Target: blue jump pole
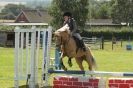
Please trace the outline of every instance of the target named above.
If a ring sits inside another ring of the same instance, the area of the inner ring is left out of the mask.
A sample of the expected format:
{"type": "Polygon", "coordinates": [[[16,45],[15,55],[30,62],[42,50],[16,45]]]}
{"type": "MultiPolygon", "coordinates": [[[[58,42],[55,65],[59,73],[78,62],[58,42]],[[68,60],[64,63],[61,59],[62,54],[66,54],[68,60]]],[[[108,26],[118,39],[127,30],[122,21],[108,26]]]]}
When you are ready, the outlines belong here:
{"type": "Polygon", "coordinates": [[[61,70],[60,63],[60,54],[61,56],[60,50],[57,46],[55,49],[55,69],[59,70],[60,68],[61,70]]]}
{"type": "Polygon", "coordinates": [[[72,70],[67,71],[59,70],[48,70],[48,74],[49,73],[53,74],[52,73],[65,74],[85,74],[85,71],[72,70]]]}
{"type": "Polygon", "coordinates": [[[123,73],[123,76],[127,76],[131,77],[132,76],[133,78],[133,73],[123,73]]]}
{"type": "Polygon", "coordinates": [[[133,77],[133,72],[111,72],[97,71],[86,71],[72,70],[65,71],[61,70],[53,70],[49,69],[48,72],[48,73],[53,74],[51,73],[62,74],[76,74],[81,75],[79,74],[88,75],[93,75],[102,76],[106,76],[109,75],[107,76],[121,77],[133,77]]]}

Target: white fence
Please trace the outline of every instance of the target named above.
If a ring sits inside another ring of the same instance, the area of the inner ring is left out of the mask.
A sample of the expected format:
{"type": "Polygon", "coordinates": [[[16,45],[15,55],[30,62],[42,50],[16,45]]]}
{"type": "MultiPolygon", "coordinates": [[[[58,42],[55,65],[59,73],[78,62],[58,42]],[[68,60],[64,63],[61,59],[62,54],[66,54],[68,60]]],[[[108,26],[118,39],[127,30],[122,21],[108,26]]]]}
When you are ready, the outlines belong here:
{"type": "Polygon", "coordinates": [[[36,88],[36,85],[37,87],[39,83],[38,74],[42,76],[40,77],[41,83],[39,84],[43,85],[43,83],[44,73],[46,76],[48,72],[47,71],[47,68],[45,68],[44,68],[46,64],[49,64],[48,62],[46,63],[45,60],[50,58],[49,53],[50,53],[51,37],[52,36],[51,31],[52,31],[50,27],[48,29],[40,28],[36,28],[34,25],[32,28],[26,29],[22,29],[18,27],[15,28],[15,88],[17,88],[19,87],[19,83],[21,80],[25,80],[27,86],[28,84],[30,88],[36,88]],[[43,48],[41,52],[40,51],[40,44],[41,42],[43,46],[41,47],[43,48]],[[42,70],[40,74],[39,74],[38,69],[41,68],[42,70]],[[41,64],[40,68],[39,65],[39,64],[41,64]]]}
{"type": "Polygon", "coordinates": [[[102,39],[100,38],[94,37],[90,38],[86,37],[82,37],[85,44],[92,49],[101,49],[102,43],[102,39]]]}

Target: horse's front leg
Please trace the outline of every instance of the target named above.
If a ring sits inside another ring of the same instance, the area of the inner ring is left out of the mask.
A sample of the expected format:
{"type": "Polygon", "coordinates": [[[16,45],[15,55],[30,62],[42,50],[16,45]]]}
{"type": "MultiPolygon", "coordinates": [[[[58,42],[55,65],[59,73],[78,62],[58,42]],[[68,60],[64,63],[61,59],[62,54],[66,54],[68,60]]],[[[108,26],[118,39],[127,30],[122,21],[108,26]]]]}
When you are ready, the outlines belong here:
{"type": "Polygon", "coordinates": [[[71,59],[73,58],[69,57],[68,60],[68,64],[71,68],[72,66],[73,65],[71,59]]]}
{"type": "Polygon", "coordinates": [[[60,58],[60,66],[63,70],[67,71],[67,69],[64,64],[63,61],[64,56],[65,57],[64,53],[62,51],[60,58]]]}

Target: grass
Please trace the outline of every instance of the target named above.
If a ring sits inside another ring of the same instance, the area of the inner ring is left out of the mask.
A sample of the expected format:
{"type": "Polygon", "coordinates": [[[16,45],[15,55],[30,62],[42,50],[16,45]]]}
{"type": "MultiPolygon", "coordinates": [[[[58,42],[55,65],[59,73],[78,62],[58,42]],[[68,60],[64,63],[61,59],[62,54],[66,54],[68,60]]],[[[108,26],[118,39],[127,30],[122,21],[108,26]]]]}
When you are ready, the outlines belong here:
{"type": "Polygon", "coordinates": [[[13,78],[14,80],[14,50],[11,48],[6,48],[0,47],[0,88],[7,88],[15,86],[14,85],[13,78]]]}
{"type": "MultiPolygon", "coordinates": [[[[99,50],[92,50],[92,52],[96,60],[98,66],[97,71],[104,71],[121,72],[132,72],[133,70],[133,51],[127,51],[125,45],[128,43],[126,42],[123,43],[123,47],[120,46],[120,43],[115,44],[114,46],[114,50],[112,50],[111,45],[111,43],[109,42],[107,43],[105,43],[105,49],[103,50],[97,49],[99,50]]],[[[14,49],[12,48],[6,48],[0,47],[0,88],[10,88],[14,86],[14,80],[13,82],[14,78],[14,49]]],[[[67,58],[64,58],[65,62],[64,62],[68,69],[75,70],[79,70],[79,69],[74,59],[72,59],[73,66],[72,67],[72,68],[69,67],[67,63],[67,58]]],[[[85,70],[88,70],[87,64],[84,61],[84,66],[85,70]]],[[[54,52],[52,49],[51,56],[54,57],[54,52]]]]}
{"type": "Polygon", "coordinates": [[[109,71],[121,71],[125,72],[128,71],[132,71],[133,70],[132,66],[133,67],[132,61],[133,53],[132,55],[133,52],[129,52],[125,51],[121,52],[117,51],[113,51],[107,52],[108,51],[100,52],[96,51],[96,55],[95,53],[97,63],[98,65],[98,69],[96,70],[109,71]]]}
{"type": "MultiPolygon", "coordinates": [[[[100,71],[114,71],[112,72],[118,71],[125,72],[129,71],[132,72],[133,70],[133,61],[132,63],[133,57],[132,59],[133,55],[133,51],[127,51],[126,48],[126,44],[129,44],[126,42],[124,42],[122,47],[120,46],[120,42],[114,45],[114,49],[112,51],[111,42],[107,42],[106,44],[105,42],[105,49],[103,50],[92,50],[92,52],[96,60],[98,66],[97,70],[100,71]]],[[[71,68],[69,69],[76,69],[78,68],[77,64],[73,64],[75,65],[71,68]]],[[[87,64],[84,61],[84,66],[87,71],[88,69],[87,64]]],[[[75,61],[73,58],[73,63],[75,63],[75,61]]]]}

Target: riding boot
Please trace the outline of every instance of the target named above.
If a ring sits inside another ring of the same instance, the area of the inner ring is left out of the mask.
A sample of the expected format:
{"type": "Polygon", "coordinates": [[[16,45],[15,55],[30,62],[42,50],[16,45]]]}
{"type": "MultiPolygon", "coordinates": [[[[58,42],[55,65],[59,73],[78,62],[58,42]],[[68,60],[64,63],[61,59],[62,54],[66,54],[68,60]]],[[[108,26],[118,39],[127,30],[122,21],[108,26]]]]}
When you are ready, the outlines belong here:
{"type": "Polygon", "coordinates": [[[84,51],[86,51],[86,48],[84,43],[82,39],[81,41],[80,39],[81,47],[83,50],[84,51]]]}
{"type": "Polygon", "coordinates": [[[86,49],[84,45],[83,48],[82,48],[85,53],[86,49]]]}

